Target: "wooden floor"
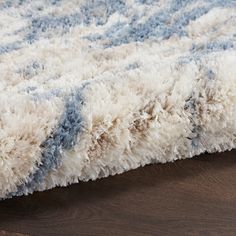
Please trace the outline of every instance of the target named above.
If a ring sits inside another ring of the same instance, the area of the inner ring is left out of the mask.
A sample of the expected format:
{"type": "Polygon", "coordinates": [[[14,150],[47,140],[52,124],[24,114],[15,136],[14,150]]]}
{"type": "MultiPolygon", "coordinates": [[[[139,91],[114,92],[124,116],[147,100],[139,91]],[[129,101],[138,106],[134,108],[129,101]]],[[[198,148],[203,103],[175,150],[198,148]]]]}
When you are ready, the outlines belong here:
{"type": "Polygon", "coordinates": [[[203,155],[197,158],[161,165],[152,165],[122,174],[93,182],[75,184],[66,188],[59,188],[39,193],[26,197],[21,197],[0,202],[0,235],[34,235],[38,236],[57,235],[73,236],[80,235],[109,235],[113,236],[118,235],[162,235],[189,235],[236,236],[236,150],[233,151],[219,154],[203,155]]]}

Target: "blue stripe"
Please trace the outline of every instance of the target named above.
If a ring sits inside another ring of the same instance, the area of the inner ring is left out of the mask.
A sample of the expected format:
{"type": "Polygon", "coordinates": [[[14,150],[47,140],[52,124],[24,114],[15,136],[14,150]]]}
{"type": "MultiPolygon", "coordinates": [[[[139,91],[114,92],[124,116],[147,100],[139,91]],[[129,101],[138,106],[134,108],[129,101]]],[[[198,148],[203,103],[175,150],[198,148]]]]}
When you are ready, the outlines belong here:
{"type": "Polygon", "coordinates": [[[133,42],[142,42],[150,38],[162,40],[168,39],[175,34],[180,37],[187,36],[187,32],[184,28],[192,21],[194,21],[205,14],[207,14],[212,8],[217,7],[236,7],[236,1],[230,0],[227,1],[215,0],[206,1],[204,6],[195,8],[189,11],[186,10],[186,6],[195,0],[173,0],[170,5],[163,9],[157,12],[149,18],[146,22],[142,24],[138,23],[139,18],[134,16],[131,22],[127,23],[121,22],[117,22],[112,26],[103,34],[94,34],[86,36],[87,39],[91,41],[105,40],[109,42],[105,47],[112,47],[133,42]],[[180,16],[172,23],[170,23],[170,17],[177,12],[181,12],[180,16]]]}
{"type": "Polygon", "coordinates": [[[21,42],[17,41],[16,42],[3,45],[0,45],[0,55],[3,54],[8,53],[19,49],[23,46],[21,46],[21,42]]]}
{"type": "Polygon", "coordinates": [[[82,132],[84,125],[81,113],[81,110],[84,104],[83,100],[82,91],[85,86],[82,87],[82,88],[70,95],[67,101],[65,106],[65,110],[60,120],[57,128],[41,145],[42,150],[42,154],[41,161],[37,168],[37,170],[29,175],[28,182],[22,184],[17,187],[17,191],[11,193],[6,197],[19,196],[28,193],[32,193],[37,187],[40,183],[44,181],[45,177],[49,172],[50,170],[60,167],[61,159],[61,154],[64,150],[68,150],[72,148],[76,143],[77,137],[80,132],[82,132]]]}
{"type": "Polygon", "coordinates": [[[218,52],[228,50],[235,50],[236,48],[236,44],[235,40],[231,39],[227,40],[219,40],[210,42],[203,44],[193,44],[191,49],[190,50],[190,55],[184,56],[179,57],[178,62],[180,64],[187,64],[193,61],[198,62],[196,61],[201,61],[201,58],[206,55],[216,52],[218,52]]]}
{"type": "Polygon", "coordinates": [[[46,32],[49,30],[61,29],[61,32],[64,33],[68,32],[70,28],[75,26],[81,23],[81,15],[80,13],[76,13],[71,15],[58,17],[48,16],[40,17],[32,19],[31,24],[29,28],[29,31],[25,37],[25,40],[30,43],[32,43],[40,38],[41,34],[46,32]]]}

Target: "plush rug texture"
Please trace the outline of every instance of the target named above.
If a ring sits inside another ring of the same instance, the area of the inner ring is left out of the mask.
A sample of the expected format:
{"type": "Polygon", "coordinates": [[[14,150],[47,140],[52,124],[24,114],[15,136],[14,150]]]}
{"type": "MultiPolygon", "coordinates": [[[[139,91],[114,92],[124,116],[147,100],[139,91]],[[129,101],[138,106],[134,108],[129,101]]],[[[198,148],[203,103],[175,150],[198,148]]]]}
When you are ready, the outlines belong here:
{"type": "Polygon", "coordinates": [[[121,173],[151,163],[163,163],[185,158],[189,158],[204,152],[213,152],[229,150],[236,147],[236,0],[63,0],[2,0],[0,4],[0,198],[2,199],[44,190],[57,186],[63,186],[80,181],[86,181],[121,173]]]}

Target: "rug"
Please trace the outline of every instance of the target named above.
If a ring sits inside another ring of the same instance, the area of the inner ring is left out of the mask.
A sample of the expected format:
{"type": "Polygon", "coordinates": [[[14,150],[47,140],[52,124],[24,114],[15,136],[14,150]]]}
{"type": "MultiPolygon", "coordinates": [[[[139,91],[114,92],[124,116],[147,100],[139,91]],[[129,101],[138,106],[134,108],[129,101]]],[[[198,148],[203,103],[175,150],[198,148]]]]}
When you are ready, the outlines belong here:
{"type": "Polygon", "coordinates": [[[0,199],[23,195],[81,181],[93,180],[121,173],[151,163],[164,163],[195,156],[205,152],[209,153],[230,150],[236,147],[236,1],[232,0],[61,0],[2,0],[0,4],[0,186],[0,199]]]}

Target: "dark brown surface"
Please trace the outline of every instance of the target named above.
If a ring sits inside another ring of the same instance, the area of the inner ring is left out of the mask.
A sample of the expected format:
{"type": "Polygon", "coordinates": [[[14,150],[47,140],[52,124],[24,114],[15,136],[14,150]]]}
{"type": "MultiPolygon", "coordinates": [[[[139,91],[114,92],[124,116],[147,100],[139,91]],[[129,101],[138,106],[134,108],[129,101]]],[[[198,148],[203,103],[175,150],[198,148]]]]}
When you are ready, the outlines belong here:
{"type": "Polygon", "coordinates": [[[220,154],[202,155],[197,158],[185,160],[163,165],[159,164],[147,166],[124,174],[92,182],[76,184],[66,188],[59,188],[23,197],[7,200],[0,202],[0,229],[6,232],[16,232],[24,234],[44,236],[51,235],[64,235],[68,236],[85,235],[179,235],[215,235],[224,235],[229,236],[236,235],[236,150],[220,154]]]}
{"type": "Polygon", "coordinates": [[[0,230],[0,236],[29,236],[25,234],[16,233],[2,230],[0,230]]]}

